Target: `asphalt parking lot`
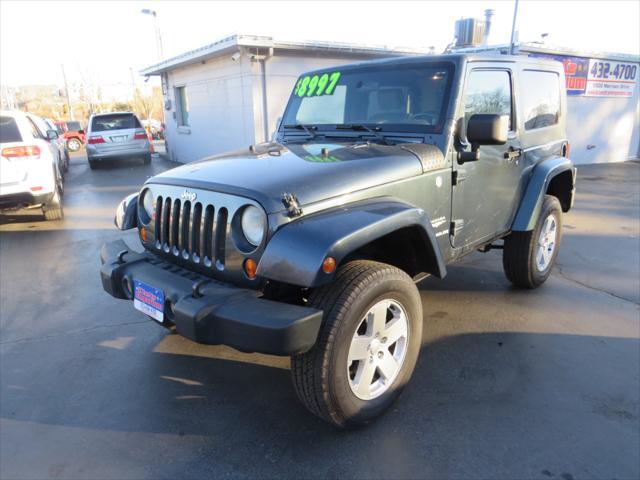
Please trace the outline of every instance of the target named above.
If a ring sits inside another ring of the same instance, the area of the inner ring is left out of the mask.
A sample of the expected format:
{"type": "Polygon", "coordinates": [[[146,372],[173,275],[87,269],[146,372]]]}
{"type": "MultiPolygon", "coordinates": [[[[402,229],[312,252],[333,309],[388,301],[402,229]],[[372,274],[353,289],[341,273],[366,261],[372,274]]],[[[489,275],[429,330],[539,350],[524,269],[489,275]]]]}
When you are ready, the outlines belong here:
{"type": "MultiPolygon", "coordinates": [[[[83,154],[73,156],[64,199],[65,220],[47,223],[35,217],[15,215],[0,218],[0,478],[448,478],[637,479],[640,472],[640,163],[580,167],[576,208],[565,217],[565,233],[556,270],[541,290],[524,292],[512,289],[502,273],[500,252],[478,253],[451,267],[446,280],[428,279],[420,285],[424,303],[424,347],[411,384],[393,410],[373,425],[360,431],[339,432],[307,413],[298,402],[289,380],[288,359],[242,354],[220,347],[201,347],[169,333],[135,311],[129,302],[116,301],[103,292],[98,275],[100,244],[120,236],[111,223],[116,203],[150,176],[173,165],[156,157],[150,165],[119,163],[91,172],[83,154]]],[[[134,245],[135,232],[124,235],[134,245]]]]}

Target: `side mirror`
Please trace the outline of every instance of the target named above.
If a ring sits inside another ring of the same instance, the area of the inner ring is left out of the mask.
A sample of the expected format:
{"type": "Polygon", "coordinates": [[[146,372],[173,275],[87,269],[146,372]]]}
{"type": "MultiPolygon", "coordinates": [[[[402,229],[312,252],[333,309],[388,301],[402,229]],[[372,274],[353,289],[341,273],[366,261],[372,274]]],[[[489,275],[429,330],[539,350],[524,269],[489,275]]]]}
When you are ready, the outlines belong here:
{"type": "Polygon", "coordinates": [[[509,121],[509,116],[505,115],[491,114],[475,114],[470,117],[467,127],[466,136],[468,141],[473,145],[502,145],[506,143],[508,139],[509,121]]]}
{"type": "Polygon", "coordinates": [[[58,134],[56,130],[50,129],[46,131],[46,135],[48,140],[54,140],[58,138],[58,134]]]}
{"type": "Polygon", "coordinates": [[[123,199],[118,206],[116,212],[114,222],[117,228],[121,230],[128,230],[137,227],[137,213],[138,193],[127,196],[123,199]]]}
{"type": "Polygon", "coordinates": [[[77,132],[81,135],[84,135],[85,133],[84,129],[81,129],[77,132]]]}
{"type": "Polygon", "coordinates": [[[471,152],[460,152],[458,158],[458,163],[463,163],[471,161],[477,161],[479,158],[479,147],[482,145],[502,145],[506,143],[508,139],[509,123],[509,116],[496,114],[475,114],[470,117],[467,126],[466,133],[466,137],[471,146],[471,152]]]}

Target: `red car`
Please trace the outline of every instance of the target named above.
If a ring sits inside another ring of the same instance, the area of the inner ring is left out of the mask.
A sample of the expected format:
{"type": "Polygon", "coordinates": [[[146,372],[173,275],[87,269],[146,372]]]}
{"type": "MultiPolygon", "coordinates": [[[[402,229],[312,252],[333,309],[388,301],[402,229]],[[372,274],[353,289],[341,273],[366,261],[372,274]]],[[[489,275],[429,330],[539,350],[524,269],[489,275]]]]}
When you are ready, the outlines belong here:
{"type": "Polygon", "coordinates": [[[65,140],[69,151],[74,152],[78,151],[86,142],[85,132],[79,121],[60,121],[55,123],[59,133],[65,140]]]}

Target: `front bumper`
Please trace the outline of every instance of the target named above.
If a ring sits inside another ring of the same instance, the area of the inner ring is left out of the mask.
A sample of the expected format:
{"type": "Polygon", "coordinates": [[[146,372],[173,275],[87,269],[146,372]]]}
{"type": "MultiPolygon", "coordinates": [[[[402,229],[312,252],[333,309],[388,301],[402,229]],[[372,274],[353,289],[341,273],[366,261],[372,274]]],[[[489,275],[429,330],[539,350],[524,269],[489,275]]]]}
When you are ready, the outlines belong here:
{"type": "Polygon", "coordinates": [[[121,239],[103,245],[101,252],[101,278],[104,290],[116,298],[132,300],[131,286],[134,280],[139,280],[162,290],[165,296],[164,326],[175,326],[178,333],[196,342],[206,344],[224,344],[242,351],[288,356],[308,351],[315,343],[322,319],[322,311],[310,308],[268,300],[259,297],[260,292],[224,284],[169,263],[148,252],[134,253],[121,239]]]}

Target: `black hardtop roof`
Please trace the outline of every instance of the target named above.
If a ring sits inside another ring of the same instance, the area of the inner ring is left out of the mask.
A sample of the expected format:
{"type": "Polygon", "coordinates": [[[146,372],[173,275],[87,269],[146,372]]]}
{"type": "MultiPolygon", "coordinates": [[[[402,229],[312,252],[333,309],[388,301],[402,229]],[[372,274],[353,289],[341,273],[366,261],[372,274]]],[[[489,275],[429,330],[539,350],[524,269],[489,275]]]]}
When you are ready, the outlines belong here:
{"type": "Polygon", "coordinates": [[[511,63],[523,63],[537,65],[547,68],[551,68],[555,70],[561,69],[561,63],[555,60],[536,57],[530,57],[519,55],[508,55],[465,53],[452,53],[452,54],[393,57],[389,58],[364,61],[312,70],[304,73],[354,69],[366,67],[419,64],[430,63],[444,63],[449,62],[458,65],[465,63],[478,62],[511,63]]]}

